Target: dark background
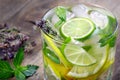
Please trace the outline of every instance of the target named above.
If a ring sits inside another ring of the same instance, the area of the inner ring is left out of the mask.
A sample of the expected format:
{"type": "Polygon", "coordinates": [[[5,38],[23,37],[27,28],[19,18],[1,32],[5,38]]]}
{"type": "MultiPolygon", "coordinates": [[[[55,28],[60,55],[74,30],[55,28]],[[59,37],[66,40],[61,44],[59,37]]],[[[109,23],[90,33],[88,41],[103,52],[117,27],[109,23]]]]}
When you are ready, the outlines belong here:
{"type": "MultiPolygon", "coordinates": [[[[0,24],[7,23],[12,26],[16,26],[20,28],[22,31],[28,34],[34,39],[38,42],[38,49],[41,49],[41,45],[40,34],[36,31],[33,30],[32,25],[26,22],[26,20],[38,20],[42,18],[43,14],[45,14],[45,12],[51,8],[55,7],[54,6],[66,4],[81,3],[81,2],[94,3],[102,6],[107,8],[108,9],[114,14],[115,14],[118,20],[118,23],[120,23],[120,0],[0,0],[0,24]]],[[[25,58],[23,65],[28,64],[28,63],[31,64],[39,65],[40,67],[36,74],[32,77],[28,78],[28,80],[43,80],[43,71],[42,56],[39,51],[38,53],[30,54],[26,57],[28,58],[25,58]]],[[[119,40],[120,42],[120,35],[118,35],[117,44],[116,57],[114,65],[114,73],[113,80],[120,80],[120,45],[119,40]]],[[[14,80],[16,79],[12,79],[10,80],[14,80]]],[[[118,30],[120,30],[119,28],[118,30]]]]}

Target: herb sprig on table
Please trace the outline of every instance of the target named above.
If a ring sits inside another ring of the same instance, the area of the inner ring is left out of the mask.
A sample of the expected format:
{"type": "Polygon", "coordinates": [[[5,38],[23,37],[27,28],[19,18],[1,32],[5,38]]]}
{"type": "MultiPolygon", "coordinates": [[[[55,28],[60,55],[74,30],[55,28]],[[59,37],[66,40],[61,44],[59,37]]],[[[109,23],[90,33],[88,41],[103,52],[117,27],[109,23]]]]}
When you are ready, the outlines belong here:
{"type": "Polygon", "coordinates": [[[22,47],[20,47],[17,53],[14,58],[12,63],[8,63],[10,62],[0,60],[0,80],[2,79],[3,80],[10,79],[8,78],[16,77],[16,80],[26,80],[27,77],[31,76],[35,73],[38,68],[39,67],[35,65],[31,65],[23,66],[21,65],[24,58],[24,48],[22,47]]]}
{"type": "Polygon", "coordinates": [[[31,53],[36,45],[36,43],[33,39],[31,42],[30,38],[31,39],[29,35],[25,34],[20,29],[16,27],[12,27],[11,25],[11,27],[7,24],[2,25],[1,23],[0,25],[0,60],[10,60],[14,58],[14,55],[20,47],[21,46],[24,44],[25,48],[24,52],[27,53],[31,53]]]}
{"type": "Polygon", "coordinates": [[[30,37],[28,35],[24,34],[16,27],[11,27],[7,24],[2,25],[1,23],[0,26],[0,80],[8,80],[9,78],[16,77],[16,80],[24,80],[28,77],[31,76],[37,71],[38,67],[39,66],[34,65],[30,65],[24,66],[21,65],[24,58],[24,53],[29,53],[33,50],[36,45],[35,41],[29,42],[31,41],[28,41],[30,37]]]}

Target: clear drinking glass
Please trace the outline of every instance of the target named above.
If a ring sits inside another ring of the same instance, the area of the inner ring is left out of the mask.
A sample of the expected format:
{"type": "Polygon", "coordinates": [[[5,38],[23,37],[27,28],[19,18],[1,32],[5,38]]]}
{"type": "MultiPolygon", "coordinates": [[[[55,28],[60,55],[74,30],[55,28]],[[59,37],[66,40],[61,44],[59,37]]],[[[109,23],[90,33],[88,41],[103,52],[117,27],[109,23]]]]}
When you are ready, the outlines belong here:
{"type": "Polygon", "coordinates": [[[99,6],[88,4],[81,3],[81,4],[72,5],[64,6],[58,6],[48,11],[44,16],[41,22],[42,43],[42,49],[44,60],[44,80],[111,80],[112,74],[112,65],[114,61],[115,55],[117,32],[117,21],[114,15],[109,11],[99,6]]]}

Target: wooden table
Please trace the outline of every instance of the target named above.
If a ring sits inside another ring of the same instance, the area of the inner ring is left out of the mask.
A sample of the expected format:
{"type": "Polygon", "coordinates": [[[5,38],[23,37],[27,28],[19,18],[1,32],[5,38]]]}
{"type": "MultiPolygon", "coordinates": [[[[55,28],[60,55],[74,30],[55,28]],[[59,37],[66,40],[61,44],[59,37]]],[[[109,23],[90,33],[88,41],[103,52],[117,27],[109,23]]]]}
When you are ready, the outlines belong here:
{"type": "MultiPolygon", "coordinates": [[[[20,28],[32,37],[32,39],[35,39],[37,41],[38,45],[37,44],[38,51],[37,53],[29,54],[27,56],[24,61],[23,65],[28,64],[32,64],[39,65],[40,67],[36,74],[32,77],[28,78],[28,80],[43,80],[43,70],[42,55],[39,51],[41,50],[41,45],[40,34],[36,31],[33,30],[32,25],[24,21],[27,20],[37,20],[41,19],[41,18],[46,11],[55,6],[64,4],[73,3],[88,2],[97,4],[107,8],[114,14],[115,14],[118,20],[118,23],[120,23],[120,4],[120,0],[0,0],[0,23],[7,23],[11,25],[12,26],[16,26],[20,28]]],[[[117,43],[116,58],[114,66],[114,73],[113,80],[120,80],[120,42],[119,44],[120,39],[120,35],[119,33],[117,43]]],[[[15,79],[10,79],[13,80],[15,79]]]]}

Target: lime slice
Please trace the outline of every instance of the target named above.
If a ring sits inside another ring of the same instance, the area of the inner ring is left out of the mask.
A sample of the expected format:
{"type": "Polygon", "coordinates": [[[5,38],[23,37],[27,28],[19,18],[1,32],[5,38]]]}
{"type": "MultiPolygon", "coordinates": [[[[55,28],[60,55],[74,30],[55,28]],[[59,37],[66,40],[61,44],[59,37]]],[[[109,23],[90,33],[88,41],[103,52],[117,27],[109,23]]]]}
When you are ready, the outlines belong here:
{"type": "Polygon", "coordinates": [[[70,20],[69,20],[64,24],[63,25],[61,28],[61,34],[65,37],[71,37],[75,39],[81,39],[87,37],[91,35],[95,29],[95,27],[94,23],[90,20],[86,18],[75,18],[70,20]]]}
{"type": "MultiPolygon", "coordinates": [[[[80,66],[74,65],[72,69],[68,72],[67,76],[77,78],[86,78],[93,75],[97,74],[102,68],[106,63],[106,62],[108,58],[109,51],[109,47],[108,46],[104,47],[100,47],[98,44],[94,44],[93,46],[92,44],[92,47],[88,52],[90,56],[94,56],[94,59],[92,60],[96,60],[96,63],[92,65],[88,66],[80,66]]],[[[86,59],[89,57],[84,57],[86,61],[86,59]]],[[[73,53],[74,55],[74,52],[73,53]]],[[[77,59],[77,56],[76,57],[77,59]]]]}
{"type": "Polygon", "coordinates": [[[73,45],[69,44],[67,44],[64,50],[64,54],[68,61],[75,65],[84,66],[88,66],[93,64],[96,63],[96,59],[87,52],[82,48],[81,47],[80,45],[71,44],[73,45]]]}

